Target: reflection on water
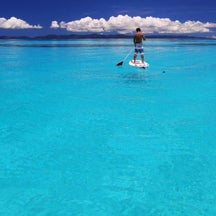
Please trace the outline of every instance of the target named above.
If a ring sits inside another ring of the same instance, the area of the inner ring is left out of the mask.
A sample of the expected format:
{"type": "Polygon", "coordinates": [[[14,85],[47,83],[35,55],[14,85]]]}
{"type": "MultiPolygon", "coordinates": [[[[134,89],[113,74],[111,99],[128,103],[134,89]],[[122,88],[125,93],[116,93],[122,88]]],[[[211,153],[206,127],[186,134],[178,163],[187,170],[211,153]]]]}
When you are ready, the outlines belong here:
{"type": "Polygon", "coordinates": [[[137,71],[128,72],[128,73],[126,72],[120,76],[126,83],[146,83],[148,81],[148,77],[147,72],[143,71],[146,69],[137,69],[137,71]]]}

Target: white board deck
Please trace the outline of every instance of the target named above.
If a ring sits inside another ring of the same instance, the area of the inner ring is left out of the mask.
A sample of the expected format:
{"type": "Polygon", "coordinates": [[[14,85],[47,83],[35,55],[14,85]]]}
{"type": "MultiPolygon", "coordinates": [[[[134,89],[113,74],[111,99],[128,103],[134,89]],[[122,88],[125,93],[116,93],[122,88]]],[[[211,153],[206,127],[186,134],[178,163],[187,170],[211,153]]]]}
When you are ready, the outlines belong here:
{"type": "Polygon", "coordinates": [[[129,65],[136,67],[139,67],[144,68],[149,67],[149,64],[146,62],[142,63],[142,61],[140,60],[136,60],[135,64],[134,61],[135,60],[130,60],[129,63],[129,65]]]}

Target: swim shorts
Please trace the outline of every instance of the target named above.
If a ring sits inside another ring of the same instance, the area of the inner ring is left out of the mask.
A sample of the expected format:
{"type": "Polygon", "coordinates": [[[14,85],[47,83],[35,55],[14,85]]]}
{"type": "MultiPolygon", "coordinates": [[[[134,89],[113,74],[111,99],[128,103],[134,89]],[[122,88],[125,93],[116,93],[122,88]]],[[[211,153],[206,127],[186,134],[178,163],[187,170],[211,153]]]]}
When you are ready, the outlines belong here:
{"type": "Polygon", "coordinates": [[[143,44],[141,43],[135,43],[135,51],[134,49],[135,53],[136,54],[141,53],[139,54],[144,54],[143,44]]]}

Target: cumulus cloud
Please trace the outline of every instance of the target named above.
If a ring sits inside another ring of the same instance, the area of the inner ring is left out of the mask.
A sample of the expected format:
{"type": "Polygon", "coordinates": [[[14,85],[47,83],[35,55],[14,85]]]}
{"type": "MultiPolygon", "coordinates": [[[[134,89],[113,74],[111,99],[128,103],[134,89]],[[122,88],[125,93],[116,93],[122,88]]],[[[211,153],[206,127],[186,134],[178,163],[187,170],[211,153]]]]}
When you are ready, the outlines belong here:
{"type": "Polygon", "coordinates": [[[181,22],[177,20],[173,21],[168,18],[164,18],[148,17],[144,18],[137,16],[131,17],[127,15],[119,15],[115,17],[111,16],[108,20],[102,19],[104,18],[98,19],[94,19],[90,17],[86,17],[78,20],[67,22],[62,21],[58,23],[57,21],[52,21],[50,28],[62,28],[72,32],[90,32],[94,33],[105,32],[116,32],[121,34],[125,34],[133,32],[135,28],[140,27],[144,33],[155,33],[153,32],[161,33],[179,33],[177,34],[186,33],[201,33],[210,32],[212,28],[216,28],[216,23],[208,23],[210,22],[205,23],[198,21],[191,21],[181,22]]]}
{"type": "Polygon", "coordinates": [[[8,19],[4,18],[0,18],[0,28],[9,29],[24,29],[33,28],[40,29],[43,27],[39,25],[31,25],[29,24],[25,21],[21,19],[19,19],[15,17],[12,17],[8,19]]]}
{"type": "Polygon", "coordinates": [[[52,21],[51,26],[49,27],[54,28],[59,28],[60,27],[57,21],[52,21]]]}
{"type": "Polygon", "coordinates": [[[62,21],[63,22],[58,23],[57,21],[52,21],[51,26],[51,28],[64,28],[68,30],[68,31],[79,32],[86,32],[90,31],[91,32],[102,32],[106,29],[103,28],[107,25],[107,21],[104,19],[103,18],[99,19],[93,19],[90,17],[86,17],[79,20],[73,21],[67,23],[62,21]]]}

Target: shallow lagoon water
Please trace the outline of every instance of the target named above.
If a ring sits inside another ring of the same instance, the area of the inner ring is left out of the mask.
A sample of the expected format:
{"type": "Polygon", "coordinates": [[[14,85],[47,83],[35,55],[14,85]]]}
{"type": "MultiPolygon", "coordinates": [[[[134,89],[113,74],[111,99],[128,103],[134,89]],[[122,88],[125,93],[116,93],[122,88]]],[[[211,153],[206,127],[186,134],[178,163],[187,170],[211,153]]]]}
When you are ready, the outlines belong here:
{"type": "Polygon", "coordinates": [[[125,60],[123,66],[115,66],[132,50],[131,41],[127,39],[121,40],[86,40],[0,40],[0,47],[0,176],[0,215],[42,215],[111,216],[180,216],[212,216],[216,214],[215,198],[216,162],[215,137],[216,101],[215,89],[216,83],[215,40],[203,39],[159,39],[150,39],[145,42],[145,60],[151,65],[146,70],[127,65],[132,55],[125,60]]]}

